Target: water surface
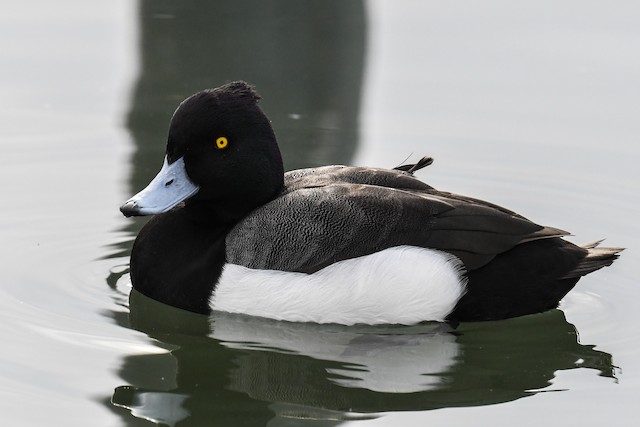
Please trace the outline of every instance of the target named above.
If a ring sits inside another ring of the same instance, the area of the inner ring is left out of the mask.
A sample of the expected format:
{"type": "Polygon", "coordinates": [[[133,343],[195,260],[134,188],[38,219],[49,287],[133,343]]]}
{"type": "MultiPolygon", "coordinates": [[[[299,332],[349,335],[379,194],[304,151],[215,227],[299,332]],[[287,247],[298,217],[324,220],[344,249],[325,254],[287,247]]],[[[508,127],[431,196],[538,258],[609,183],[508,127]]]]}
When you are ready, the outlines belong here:
{"type": "Polygon", "coordinates": [[[70,0],[54,3],[7,1],[0,23],[5,42],[0,47],[0,126],[2,198],[0,213],[1,305],[0,406],[4,421],[17,425],[363,425],[481,425],[544,424],[597,425],[631,419],[640,387],[639,288],[636,272],[640,206],[637,169],[640,105],[639,8],[634,2],[537,2],[524,6],[502,1],[483,2],[281,1],[272,2],[124,1],[92,4],[70,0]],[[455,328],[437,324],[356,328],[280,323],[239,316],[198,316],[167,307],[131,292],[127,272],[130,247],[145,219],[123,219],[116,208],[150,179],[161,165],[168,120],[179,101],[193,92],[239,78],[255,83],[278,136],[287,169],[335,163],[391,167],[426,154],[437,161],[417,175],[433,186],[497,202],[538,222],[569,230],[578,244],[607,237],[607,244],[629,248],[614,266],[584,278],[555,311],[506,321],[462,324],[455,328]]]}

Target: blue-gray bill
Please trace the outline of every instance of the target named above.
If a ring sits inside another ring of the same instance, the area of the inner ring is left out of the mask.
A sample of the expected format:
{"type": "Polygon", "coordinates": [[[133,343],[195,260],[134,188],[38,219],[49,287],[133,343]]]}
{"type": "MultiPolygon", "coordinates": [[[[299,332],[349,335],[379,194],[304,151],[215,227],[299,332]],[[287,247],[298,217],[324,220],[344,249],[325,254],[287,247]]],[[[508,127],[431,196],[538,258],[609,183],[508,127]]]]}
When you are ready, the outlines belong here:
{"type": "Polygon", "coordinates": [[[186,172],[183,157],[169,164],[165,155],[165,157],[162,168],[156,176],[147,187],[129,199],[120,207],[120,211],[127,217],[134,216],[140,216],[158,214],[166,212],[198,192],[199,186],[193,183],[189,178],[186,172]]]}

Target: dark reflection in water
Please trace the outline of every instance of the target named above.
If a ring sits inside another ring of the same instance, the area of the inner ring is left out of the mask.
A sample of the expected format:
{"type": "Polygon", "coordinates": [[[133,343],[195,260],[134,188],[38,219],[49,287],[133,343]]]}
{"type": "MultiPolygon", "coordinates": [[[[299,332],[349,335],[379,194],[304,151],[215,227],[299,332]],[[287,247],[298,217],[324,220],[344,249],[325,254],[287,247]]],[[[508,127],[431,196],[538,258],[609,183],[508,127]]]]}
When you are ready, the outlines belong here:
{"type": "Polygon", "coordinates": [[[221,314],[209,317],[193,314],[158,303],[132,291],[130,299],[130,326],[151,336],[167,353],[129,356],[124,360],[119,373],[125,383],[113,392],[112,404],[130,411],[120,413],[126,419],[143,418],[169,425],[263,425],[292,418],[331,426],[342,420],[366,418],[387,411],[424,410],[448,407],[488,405],[510,401],[535,394],[549,385],[556,371],[577,368],[594,368],[602,377],[614,378],[611,355],[578,343],[575,327],[568,323],[560,310],[504,321],[461,325],[456,331],[444,323],[409,326],[344,327],[337,325],[300,324],[221,314]]]}
{"type": "Polygon", "coordinates": [[[272,121],[279,139],[287,169],[331,163],[349,163],[358,142],[357,128],[363,75],[366,30],[364,5],[362,1],[329,0],[312,2],[293,0],[261,1],[257,0],[215,1],[184,1],[154,0],[140,2],[141,60],[141,73],[134,91],[128,123],[138,149],[134,158],[133,192],[145,185],[161,165],[169,119],[180,101],[199,90],[218,86],[229,81],[243,79],[255,85],[263,98],[261,105],[272,121]]]}

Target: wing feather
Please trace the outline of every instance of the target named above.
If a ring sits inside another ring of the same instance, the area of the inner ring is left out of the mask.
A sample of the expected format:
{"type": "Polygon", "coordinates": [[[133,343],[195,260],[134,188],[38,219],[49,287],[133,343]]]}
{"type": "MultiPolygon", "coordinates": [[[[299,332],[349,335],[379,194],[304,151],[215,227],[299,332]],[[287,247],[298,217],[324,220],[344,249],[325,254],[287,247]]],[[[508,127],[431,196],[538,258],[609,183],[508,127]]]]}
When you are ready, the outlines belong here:
{"type": "Polygon", "coordinates": [[[368,177],[363,167],[359,177],[346,184],[340,175],[354,176],[333,166],[329,177],[318,172],[303,174],[289,180],[290,186],[275,200],[255,210],[236,226],[227,236],[227,261],[251,268],[306,272],[311,273],[335,262],[370,254],[393,246],[410,245],[441,250],[454,254],[462,260],[468,270],[476,269],[486,264],[498,254],[506,251],[523,242],[568,234],[560,230],[541,226],[498,206],[446,193],[439,193],[424,184],[422,188],[404,179],[419,181],[403,172],[380,170],[373,179],[377,185],[353,183],[368,177]],[[399,177],[402,188],[391,187],[399,177]]]}

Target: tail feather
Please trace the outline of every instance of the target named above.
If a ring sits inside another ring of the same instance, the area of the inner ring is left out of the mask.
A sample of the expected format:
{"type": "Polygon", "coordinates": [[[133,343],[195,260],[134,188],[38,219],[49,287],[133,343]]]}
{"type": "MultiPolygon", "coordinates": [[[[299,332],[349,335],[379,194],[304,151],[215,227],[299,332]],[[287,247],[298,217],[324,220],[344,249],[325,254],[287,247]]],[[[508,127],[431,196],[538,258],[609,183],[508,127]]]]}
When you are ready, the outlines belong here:
{"type": "Polygon", "coordinates": [[[563,279],[578,278],[607,266],[609,266],[619,257],[619,253],[624,250],[624,248],[614,247],[599,247],[599,245],[603,240],[598,241],[580,246],[587,251],[586,256],[582,259],[578,265],[563,277],[563,279]]]}
{"type": "Polygon", "coordinates": [[[603,239],[597,241],[581,245],[579,246],[582,247],[584,249],[592,249],[597,247],[605,240],[603,239]]]}

